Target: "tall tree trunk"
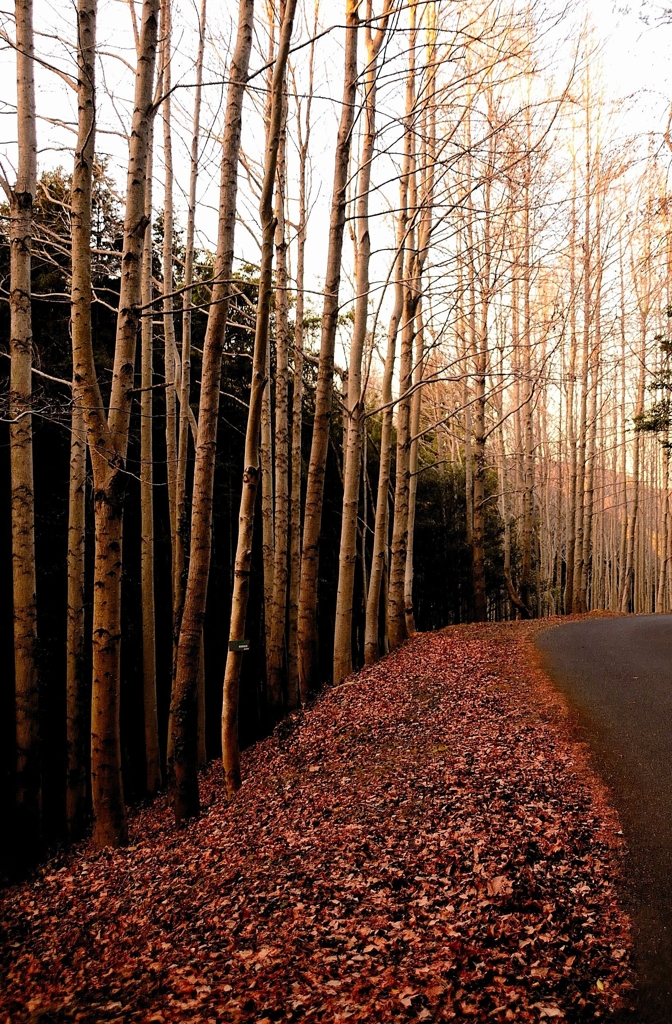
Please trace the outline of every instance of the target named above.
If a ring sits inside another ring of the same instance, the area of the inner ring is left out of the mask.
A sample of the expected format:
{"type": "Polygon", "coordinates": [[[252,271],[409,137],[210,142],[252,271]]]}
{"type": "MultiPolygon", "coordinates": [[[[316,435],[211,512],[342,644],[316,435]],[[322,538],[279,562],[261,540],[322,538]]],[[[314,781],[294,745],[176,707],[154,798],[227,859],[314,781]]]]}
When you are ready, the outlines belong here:
{"type": "MultiPolygon", "coordinates": [[[[270,642],[267,660],[268,670],[268,689],[274,718],[279,716],[285,697],[285,651],[288,569],[289,523],[289,346],[287,240],[285,218],[287,183],[286,138],[287,114],[286,83],[283,79],[283,92],[280,140],[278,154],[276,205],[276,276],[275,310],[276,332],[275,431],[275,478],[273,594],[270,609],[270,642]]],[[[284,16],[285,0],[280,5],[280,17],[284,16]]]]}
{"type": "MultiPolygon", "coordinates": [[[[173,658],[173,673],[177,667],[177,648],[185,599],[187,550],[189,537],[189,524],[187,486],[187,471],[190,423],[197,444],[197,432],[194,428],[190,404],[191,396],[192,285],[194,277],[195,223],[199,164],[199,151],[203,64],[205,41],[207,0],[201,0],[199,19],[199,37],[195,73],[195,88],[190,159],[190,173],[185,250],[181,364],[179,400],[180,404],[179,418],[175,508],[176,524],[174,537],[173,572],[174,613],[173,630],[174,645],[173,658]]],[[[205,741],[205,684],[204,651],[199,658],[198,692],[199,722],[199,764],[206,761],[205,741]]]]}
{"type": "MultiPolygon", "coordinates": [[[[86,433],[84,413],[80,403],[73,397],[71,428],[67,572],[67,623],[66,646],[67,672],[66,686],[67,700],[67,772],[66,811],[69,838],[78,839],[84,831],[87,807],[87,742],[88,738],[87,693],[85,628],[85,545],[86,451],[86,433]]],[[[73,297],[76,289],[73,282],[73,297]]]]}
{"type": "MultiPolygon", "coordinates": [[[[86,422],[82,393],[73,373],[73,406],[71,445],[68,544],[67,687],[67,744],[68,758],[66,808],[69,835],[72,840],[80,837],[84,830],[87,807],[87,744],[89,736],[87,679],[85,673],[85,508],[86,486],[86,422]]],[[[71,330],[74,350],[82,346],[91,348],[91,240],[92,194],[95,142],[95,96],[96,0],[79,0],[77,13],[78,27],[78,131],[71,192],[72,273],[71,296],[71,330]]]]}
{"type": "Polygon", "coordinates": [[[141,327],[141,411],[140,434],[141,456],[140,480],[141,522],[141,578],[144,728],[145,744],[145,784],[148,795],[155,794],[162,784],[161,759],[157,706],[154,570],[154,496],[153,463],[153,305],[152,270],[153,256],[152,229],[153,128],[150,133],[146,180],[145,207],[146,226],[142,261],[142,304],[145,309],[141,327]]]}
{"type": "MultiPolygon", "coordinates": [[[[270,655],[271,651],[271,628],[274,585],[275,540],[274,517],[273,437],[271,353],[270,345],[266,345],[266,357],[265,380],[261,401],[260,442],[261,525],[262,529],[261,549],[263,572],[263,611],[264,651],[266,667],[266,684],[264,713],[269,719],[268,725],[275,717],[274,707],[276,703],[270,691],[271,679],[270,655]]],[[[269,45],[267,59],[267,94],[265,114],[266,149],[269,145],[273,92],[272,86],[275,63],[276,20],[275,4],[271,0],[267,0],[266,4],[269,23],[269,45]]]]}
{"type": "Polygon", "coordinates": [[[532,616],[532,567],[534,500],[534,435],[533,431],[534,395],[532,380],[532,353],[531,280],[532,271],[531,262],[532,240],[531,217],[531,150],[530,123],[527,119],[527,148],[524,173],[523,252],[523,297],[524,337],[522,350],[525,403],[522,411],[523,421],[523,519],[521,543],[522,548],[520,590],[521,600],[532,616]]]}
{"type": "Polygon", "coordinates": [[[335,623],[333,671],[334,682],[341,682],[352,670],[352,633],[353,599],[357,546],[362,427],[364,420],[364,403],[362,391],[362,361],[367,332],[369,295],[369,269],[371,253],[371,242],[369,230],[369,200],[376,133],[376,107],[377,57],[385,35],[390,2],[387,0],[375,38],[371,33],[372,3],[368,2],[365,34],[367,58],[364,86],[365,99],[364,128],[357,181],[355,283],[356,292],[355,315],[349,358],[345,424],[344,480],[335,623]]]}
{"type": "Polygon", "coordinates": [[[262,254],[260,270],[250,400],[246,436],[243,481],[239,517],[239,529],[235,564],[228,652],[224,681],[224,696],[222,718],[222,752],[226,789],[232,795],[241,785],[238,739],[238,710],[240,677],[243,653],[234,645],[244,638],[245,631],[253,537],[254,513],[259,476],[259,442],[262,398],[266,374],[269,323],[272,291],[272,272],[275,225],[273,198],[282,125],[285,73],[297,0],[286,0],[272,82],[272,100],[260,208],[262,228],[262,254]]]}
{"type": "Polygon", "coordinates": [[[197,700],[201,645],[209,575],[212,533],[214,472],[221,377],[221,366],[232,274],[242,113],[252,43],[254,0],[240,0],[236,43],[230,65],[225,124],[223,136],[218,238],[211,306],[204,340],[192,503],[189,565],[178,649],[177,665],[171,700],[169,729],[172,749],[168,761],[168,780],[172,807],[178,822],[199,812],[197,769],[198,753],[198,719],[197,700]]]}
{"type": "Polygon", "coordinates": [[[437,157],[436,146],[436,3],[430,3],[426,9],[426,37],[425,56],[428,80],[422,105],[421,122],[422,147],[421,154],[421,174],[420,217],[418,247],[418,300],[416,314],[414,385],[415,389],[411,406],[411,436],[408,535],[404,588],[404,604],[407,632],[411,636],[416,630],[413,595],[414,569],[414,548],[419,456],[419,439],[422,405],[424,390],[422,383],[425,367],[425,333],[422,303],[422,272],[429,252],[433,222],[434,182],[437,157]]]}
{"type": "MultiPolygon", "coordinates": [[[[262,540],[263,590],[263,614],[264,644],[267,667],[267,685],[268,683],[268,661],[271,645],[271,625],[274,579],[274,492],[273,469],[273,436],[272,423],[270,346],[267,346],[263,393],[261,399],[259,456],[260,462],[262,540]]],[[[267,692],[267,711],[274,704],[273,700],[267,692]]]]}
{"type": "Polygon", "coordinates": [[[576,203],[576,166],[574,156],[572,162],[572,196],[570,246],[570,288],[569,307],[570,329],[569,345],[570,349],[566,407],[567,427],[567,440],[569,455],[566,519],[566,572],[564,596],[564,612],[568,615],[573,613],[573,600],[577,479],[577,458],[574,413],[574,405],[577,341],[576,310],[577,289],[576,272],[576,244],[577,226],[576,203]]]}
{"type": "Polygon", "coordinates": [[[152,99],[156,55],[159,0],[144,0],[136,76],[134,107],[129,152],[120,291],[110,405],[107,423],[98,415],[102,404],[95,405],[97,388],[91,354],[87,345],[77,345],[75,372],[78,376],[77,359],[83,361],[79,373],[86,385],[88,430],[94,477],[95,550],[94,555],[93,658],[91,768],[94,817],[94,839],[98,847],[123,844],[128,834],[123,793],[119,721],[123,512],[125,485],[125,466],[134,375],[135,352],[141,302],[141,263],[146,224],[145,209],[145,184],[151,126],[154,110],[152,99]]]}
{"type": "Polygon", "coordinates": [[[390,647],[394,649],[408,637],[404,600],[404,591],[407,554],[410,477],[410,427],[415,319],[419,297],[417,276],[417,254],[415,250],[416,230],[414,222],[417,211],[417,195],[415,187],[415,156],[414,119],[416,102],[415,83],[415,52],[417,36],[416,19],[416,4],[413,0],[409,7],[410,34],[409,39],[409,63],[406,84],[406,113],[404,159],[408,169],[409,199],[411,222],[407,228],[406,263],[404,274],[404,302],[401,333],[399,401],[397,409],[397,443],[393,531],[392,536],[387,607],[387,622],[390,647]]]}
{"type": "Polygon", "coordinates": [[[383,581],[385,575],[389,525],[388,510],[391,462],[392,458],[392,432],[394,411],[392,390],[397,336],[403,312],[404,289],[403,280],[407,194],[407,177],[403,173],[400,179],[400,209],[397,220],[397,246],[395,276],[395,301],[388,328],[387,345],[381,392],[382,414],[379,473],[376,500],[372,559],[367,599],[365,633],[365,664],[374,664],[380,656],[379,632],[380,626],[381,594],[384,594],[383,581]]]}
{"type": "Polygon", "coordinates": [[[419,459],[419,438],[423,390],[422,385],[425,355],[424,346],[424,325],[421,302],[419,300],[416,315],[414,371],[413,377],[415,390],[411,402],[410,432],[411,436],[409,467],[410,476],[409,493],[408,534],[404,586],[404,607],[407,633],[410,637],[415,631],[415,622],[413,598],[414,564],[414,538],[419,459]]]}
{"type": "Polygon", "coordinates": [[[308,470],[304,517],[298,621],[299,668],[301,692],[308,693],[315,680],[317,665],[317,615],[319,548],[327,454],[329,442],[333,389],[334,355],[339,309],[339,295],[352,131],[354,123],[357,81],[357,45],[359,21],[359,0],[346,0],[346,30],[343,99],[336,148],[322,319],[322,326],[311,450],[308,470]]]}
{"type": "MultiPolygon", "coordinates": [[[[641,449],[641,433],[635,428],[632,456],[632,501],[628,524],[625,566],[620,596],[620,612],[637,611],[637,599],[634,587],[636,580],[635,570],[637,531],[639,523],[640,501],[641,449]]],[[[642,413],[644,406],[646,371],[646,319],[642,316],[640,360],[640,368],[635,419],[642,413]]]]}
{"type": "Polygon", "coordinates": [[[287,650],[288,696],[290,707],[305,702],[308,696],[306,688],[302,690],[299,671],[298,626],[299,595],[301,571],[301,493],[302,471],[302,427],[305,295],[304,290],[308,208],[307,197],[307,177],[314,75],[314,56],[319,6],[316,2],[313,41],[310,48],[305,120],[302,125],[299,108],[297,119],[299,162],[299,219],[297,231],[297,256],[292,415],[291,489],[290,512],[290,570],[288,604],[288,637],[287,650]]]}
{"type": "Polygon", "coordinates": [[[177,435],[176,379],[178,374],[173,294],[174,289],[173,256],[174,222],[173,191],[174,177],[172,143],[172,99],[171,95],[172,79],[172,0],[161,0],[161,83],[164,96],[161,109],[163,124],[164,188],[162,263],[163,289],[164,365],[166,386],[164,390],[165,410],[166,457],[168,504],[170,529],[173,600],[174,660],[177,646],[177,595],[174,587],[177,522],[177,435]]]}
{"type": "Polygon", "coordinates": [[[37,651],[37,624],[32,424],[32,366],[31,259],[34,201],[36,190],[36,121],[33,52],[33,0],[15,0],[18,146],[19,162],[15,186],[10,192],[10,346],[11,363],[9,400],[11,481],[15,701],[16,715],[16,771],[17,825],[21,843],[30,852],[39,848],[41,837],[41,786],[39,752],[39,717],[37,651]]]}
{"type": "MultiPolygon", "coordinates": [[[[487,599],[486,592],[485,559],[486,444],[486,377],[488,365],[488,323],[491,283],[491,184],[494,137],[490,144],[489,167],[483,189],[484,222],[483,229],[483,254],[480,278],[480,325],[471,338],[474,355],[473,451],[473,514],[472,549],[472,580],[474,619],[478,622],[487,621],[487,599]]],[[[472,252],[472,263],[476,254],[472,252]]]]}

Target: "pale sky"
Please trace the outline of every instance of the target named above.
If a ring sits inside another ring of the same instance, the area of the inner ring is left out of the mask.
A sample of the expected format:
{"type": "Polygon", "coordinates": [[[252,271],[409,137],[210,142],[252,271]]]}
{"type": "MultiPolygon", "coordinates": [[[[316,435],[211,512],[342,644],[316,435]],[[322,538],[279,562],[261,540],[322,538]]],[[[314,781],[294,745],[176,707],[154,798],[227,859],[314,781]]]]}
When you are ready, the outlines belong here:
{"type": "MultiPolygon", "coordinates": [[[[603,43],[602,73],[607,91],[612,97],[632,96],[623,114],[622,135],[655,132],[661,140],[672,98],[672,26],[647,27],[635,13],[622,13],[611,0],[591,0],[588,4],[579,2],[575,13],[558,31],[570,34],[587,10],[603,43]]],[[[101,0],[99,20],[99,37],[105,71],[97,77],[100,110],[98,150],[112,154],[122,190],[126,147],[123,135],[128,119],[132,80],[129,68],[109,54],[117,54],[130,63],[135,59],[127,0],[101,0]]],[[[326,253],[324,235],[330,198],[331,152],[338,108],[327,97],[340,97],[342,66],[339,33],[333,33],[320,42],[317,55],[314,142],[313,229],[309,236],[309,269],[318,288],[326,253]]],[[[44,59],[72,72],[71,57],[60,39],[73,37],[74,5],[66,0],[35,0],[37,39],[37,49],[44,59]]],[[[0,51],[0,114],[0,158],[9,178],[13,179],[15,124],[14,105],[15,97],[14,60],[10,47],[0,51]]],[[[201,245],[215,247],[218,155],[214,139],[204,140],[197,224],[201,245]]],[[[230,16],[238,4],[210,0],[209,21],[210,44],[206,58],[205,82],[222,79],[230,35],[230,16]]],[[[38,69],[38,113],[43,118],[60,119],[74,125],[76,112],[75,95],[52,71],[38,69]]],[[[196,6],[193,0],[176,0],[174,43],[176,50],[174,80],[193,81],[188,55],[195,53],[196,6]]],[[[70,169],[72,133],[43,119],[39,123],[40,168],[62,165],[70,169]]],[[[188,184],[188,140],[191,100],[189,91],[179,93],[185,104],[185,112],[176,111],[175,149],[178,217],[185,204],[179,190],[188,184]]],[[[207,89],[202,124],[216,131],[221,119],[223,88],[217,85],[207,89]]],[[[236,249],[253,263],[258,253],[252,233],[239,229],[236,249]]],[[[250,112],[244,142],[250,153],[259,152],[259,128],[250,112]]],[[[157,206],[161,204],[160,126],[157,121],[156,189],[157,206]]],[[[323,2],[323,24],[340,21],[333,2],[323,2]]],[[[254,199],[242,196],[244,200],[254,222],[254,199]]],[[[11,22],[1,15],[7,31],[12,34],[11,22]]],[[[550,0],[548,8],[560,7],[560,0],[550,0]]],[[[253,67],[259,66],[260,56],[253,57],[253,67]]],[[[263,34],[257,44],[264,47],[263,34]]]]}

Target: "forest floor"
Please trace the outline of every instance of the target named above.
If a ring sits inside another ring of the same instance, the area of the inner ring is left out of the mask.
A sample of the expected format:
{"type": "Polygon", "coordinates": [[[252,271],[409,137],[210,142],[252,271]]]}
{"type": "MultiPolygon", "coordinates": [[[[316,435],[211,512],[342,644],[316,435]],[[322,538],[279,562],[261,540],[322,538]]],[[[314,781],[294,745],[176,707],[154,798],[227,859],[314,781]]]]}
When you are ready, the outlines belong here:
{"type": "Polygon", "coordinates": [[[12,887],[0,896],[0,1022],[159,1024],[163,1022],[381,1021],[587,1021],[612,1019],[631,991],[629,923],[619,908],[617,889],[622,849],[619,823],[572,732],[567,709],[541,670],[533,642],[538,623],[457,627],[416,637],[383,662],[324,692],[311,708],[293,715],[243,756],[244,784],[234,803],[221,797],[221,768],[213,763],[200,779],[207,810],[183,830],[174,826],[164,798],[133,816],[131,847],[97,853],[84,845],[50,863],[29,883],[12,887]]]}

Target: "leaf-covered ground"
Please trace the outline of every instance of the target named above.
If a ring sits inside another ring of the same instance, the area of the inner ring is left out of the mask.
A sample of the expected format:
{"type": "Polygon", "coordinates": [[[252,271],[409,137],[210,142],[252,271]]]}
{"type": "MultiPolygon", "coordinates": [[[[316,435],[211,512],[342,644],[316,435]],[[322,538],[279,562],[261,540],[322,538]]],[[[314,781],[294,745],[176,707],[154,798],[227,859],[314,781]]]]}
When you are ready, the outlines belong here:
{"type": "Polygon", "coordinates": [[[563,706],[537,667],[531,640],[533,624],[452,628],[441,634],[419,635],[383,663],[324,693],[310,710],[296,715],[244,756],[244,786],[235,802],[227,805],[220,796],[220,767],[213,764],[202,779],[203,794],[212,801],[201,819],[182,830],[175,829],[164,800],[137,814],[132,823],[132,847],[98,854],[85,847],[48,866],[37,880],[5,891],[0,908],[2,955],[0,1021],[124,1022],[419,1021],[582,1021],[610,1018],[628,990],[629,931],[616,899],[619,825],[586,767],[584,751],[572,741],[563,706]]]}

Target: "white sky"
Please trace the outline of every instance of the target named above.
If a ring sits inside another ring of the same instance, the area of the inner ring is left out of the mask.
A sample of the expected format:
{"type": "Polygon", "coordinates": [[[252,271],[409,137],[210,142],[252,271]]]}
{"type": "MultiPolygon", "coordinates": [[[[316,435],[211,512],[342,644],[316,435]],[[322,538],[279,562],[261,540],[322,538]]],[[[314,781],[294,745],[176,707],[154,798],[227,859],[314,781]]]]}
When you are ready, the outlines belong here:
{"type": "MultiPolygon", "coordinates": [[[[633,96],[622,116],[622,134],[656,132],[660,144],[672,96],[671,66],[672,28],[663,24],[648,28],[636,14],[619,12],[612,0],[586,0],[559,32],[565,32],[588,11],[603,48],[602,64],[604,84],[612,97],[633,96]]],[[[99,19],[100,49],[106,52],[98,82],[100,112],[98,150],[111,153],[122,191],[126,146],[123,133],[129,119],[132,76],[124,63],[108,55],[117,54],[132,64],[134,55],[127,0],[101,0],[99,19]]],[[[319,289],[326,253],[325,239],[332,168],[331,151],[338,109],[327,97],[340,97],[342,68],[340,33],[332,33],[319,43],[316,64],[316,87],[312,195],[315,206],[309,239],[307,264],[314,289],[319,289]]],[[[71,57],[61,39],[73,39],[74,4],[66,0],[35,0],[37,49],[44,59],[72,72],[71,57]]],[[[197,223],[200,245],[215,248],[218,154],[214,138],[204,139],[197,223]]],[[[0,51],[0,158],[11,181],[16,133],[14,59],[9,46],[0,51]]],[[[210,43],[206,57],[205,82],[222,79],[231,35],[231,17],[238,5],[232,0],[211,0],[208,14],[210,43]]],[[[176,50],[174,80],[194,81],[189,62],[195,50],[196,0],[175,0],[174,43],[176,50]]],[[[50,71],[38,69],[38,113],[43,118],[60,119],[73,125],[77,114],[74,93],[50,71]]],[[[178,115],[174,143],[176,164],[176,207],[184,211],[183,191],[188,187],[188,141],[192,95],[186,90],[178,94],[185,107],[178,115]]],[[[41,119],[39,143],[41,169],[62,164],[70,169],[72,133],[41,119]]],[[[216,132],[221,120],[223,88],[219,85],[207,89],[201,125],[216,132]]],[[[252,232],[238,229],[237,252],[254,263],[258,253],[252,232]]],[[[249,111],[244,144],[251,154],[259,153],[260,125],[249,111]]],[[[161,126],[156,121],[155,202],[161,206],[161,126]]],[[[341,21],[339,1],[322,0],[322,25],[341,21]]],[[[243,191],[241,199],[254,221],[254,200],[243,191]]],[[[1,15],[8,33],[13,34],[11,22],[1,15]]],[[[258,67],[262,57],[254,55],[251,66],[258,67]]],[[[265,45],[262,30],[257,41],[262,50],[265,45]]],[[[550,0],[549,7],[560,6],[561,0],[550,0]]]]}

